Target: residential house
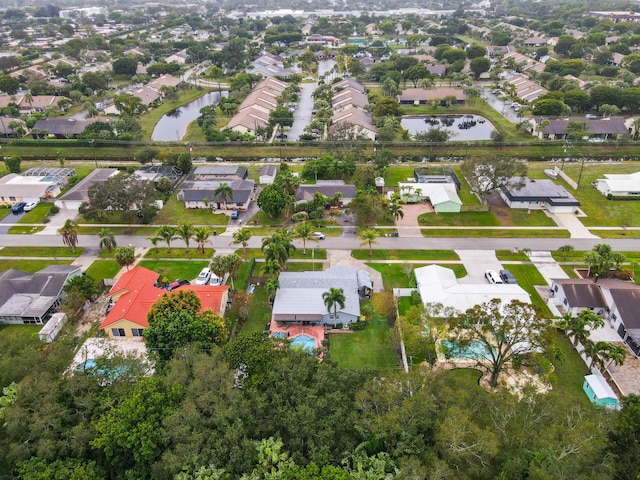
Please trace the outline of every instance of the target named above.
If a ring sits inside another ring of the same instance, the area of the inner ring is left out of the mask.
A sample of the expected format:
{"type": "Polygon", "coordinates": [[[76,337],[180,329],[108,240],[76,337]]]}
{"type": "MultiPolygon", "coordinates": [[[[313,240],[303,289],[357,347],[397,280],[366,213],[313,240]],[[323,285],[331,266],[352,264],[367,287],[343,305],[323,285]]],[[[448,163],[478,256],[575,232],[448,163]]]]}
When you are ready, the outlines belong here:
{"type": "Polygon", "coordinates": [[[505,85],[513,89],[516,97],[528,102],[532,102],[548,92],[545,88],[530,80],[525,76],[521,74],[515,74],[508,78],[505,85]]]}
{"type": "Polygon", "coordinates": [[[75,176],[75,170],[66,168],[32,168],[20,174],[10,173],[0,178],[0,204],[5,205],[11,205],[22,202],[36,202],[45,198],[53,198],[57,196],[68,182],[70,177],[75,176]]]}
{"type": "Polygon", "coordinates": [[[457,312],[462,313],[475,306],[498,298],[505,304],[515,300],[525,303],[531,303],[529,294],[523,288],[516,284],[494,284],[486,282],[477,284],[471,283],[459,283],[453,270],[436,265],[432,265],[414,269],[418,292],[424,304],[440,303],[447,308],[452,308],[457,312]]]}
{"type": "Polygon", "coordinates": [[[277,172],[276,166],[272,164],[264,165],[260,168],[259,175],[259,181],[260,185],[264,185],[271,184],[274,182],[277,172]]]}
{"type": "Polygon", "coordinates": [[[371,116],[371,114],[360,108],[349,105],[344,107],[338,112],[334,111],[334,115],[332,117],[332,130],[336,128],[339,124],[346,123],[359,127],[360,132],[373,141],[376,136],[377,128],[373,123],[371,116]]]}
{"type": "Polygon", "coordinates": [[[67,98],[62,96],[42,95],[33,95],[29,101],[22,95],[16,97],[16,102],[21,113],[28,114],[39,112],[41,113],[45,111],[47,107],[53,106],[57,106],[62,100],[67,98]]]}
{"type": "MultiPolygon", "coordinates": [[[[109,293],[113,306],[99,327],[109,338],[137,338],[142,339],[144,330],[148,327],[147,315],[151,307],[168,291],[155,286],[159,274],[143,267],[136,266],[122,275],[111,289],[109,293]]],[[[219,315],[224,315],[228,297],[228,286],[192,285],[185,285],[174,289],[194,291],[201,301],[201,311],[210,310],[219,315]]]]}
{"type": "Polygon", "coordinates": [[[205,166],[201,166],[195,167],[189,175],[187,180],[191,181],[210,180],[223,180],[248,179],[248,170],[244,167],[232,165],[207,165],[205,166]]]}
{"type": "Polygon", "coordinates": [[[253,180],[213,180],[209,181],[199,181],[195,182],[187,181],[183,182],[177,195],[177,199],[184,202],[185,208],[191,209],[194,208],[211,208],[220,209],[235,210],[247,210],[253,198],[255,184],[253,180]],[[226,183],[232,188],[232,193],[231,198],[224,199],[219,195],[215,195],[215,191],[219,188],[222,183],[226,183]]]}
{"type": "MultiPolygon", "coordinates": [[[[568,138],[567,125],[571,122],[577,122],[586,124],[585,137],[592,141],[600,141],[621,139],[628,132],[624,118],[619,116],[615,117],[592,119],[580,117],[572,117],[560,119],[551,119],[539,135],[544,138],[559,140],[563,140],[568,138]]],[[[538,124],[542,124],[546,119],[538,118],[534,120],[538,124]]]]}
{"type": "Polygon", "coordinates": [[[86,127],[98,121],[104,121],[104,119],[96,118],[81,120],[77,120],[70,118],[51,118],[36,121],[32,129],[31,135],[35,138],[48,137],[54,137],[60,139],[65,139],[76,138],[83,133],[86,127]]]}
{"type": "Polygon", "coordinates": [[[281,57],[268,53],[264,53],[252,62],[251,66],[247,69],[247,73],[259,73],[266,77],[279,77],[286,78],[290,76],[294,73],[291,69],[284,68],[283,62],[281,57]]]}
{"type": "Polygon", "coordinates": [[[70,279],[81,274],[81,267],[73,265],[51,265],[35,273],[29,273],[13,269],[0,272],[0,283],[2,287],[0,291],[0,324],[43,324],[47,322],[64,297],[63,287],[70,279]]]}
{"type": "Polygon", "coordinates": [[[22,119],[10,117],[0,117],[0,136],[6,138],[13,137],[20,128],[19,126],[9,126],[19,124],[22,128],[22,134],[30,132],[25,123],[22,119]]]}
{"type": "Polygon", "coordinates": [[[165,74],[155,79],[147,84],[147,88],[148,87],[160,93],[162,87],[176,88],[184,82],[181,79],[169,74],[165,74]]]}
{"type": "Polygon", "coordinates": [[[597,179],[594,185],[599,192],[606,196],[617,197],[636,197],[640,198],[640,172],[636,172],[631,174],[605,174],[603,179],[597,179]]]}
{"type": "Polygon", "coordinates": [[[176,63],[180,65],[184,65],[186,62],[189,56],[187,53],[187,49],[183,49],[170,55],[164,59],[165,64],[166,63],[176,63]]]}
{"type": "Polygon", "coordinates": [[[146,106],[149,107],[160,102],[163,96],[157,91],[145,85],[140,88],[132,93],[132,95],[140,99],[141,103],[146,106]]]}
{"type": "Polygon", "coordinates": [[[336,194],[340,193],[340,202],[344,205],[348,205],[356,196],[356,185],[347,185],[343,180],[318,180],[316,184],[300,185],[296,191],[295,197],[296,203],[312,201],[315,193],[319,193],[328,199],[334,198],[336,194]]]}
{"type": "Polygon", "coordinates": [[[462,89],[456,88],[439,88],[435,89],[409,88],[404,90],[398,97],[398,99],[401,105],[426,105],[439,100],[439,105],[446,106],[448,101],[445,101],[445,97],[451,98],[451,104],[456,105],[464,105],[466,97],[462,89]]]}
{"type": "Polygon", "coordinates": [[[545,46],[547,45],[548,40],[547,38],[539,37],[529,37],[523,41],[523,45],[529,47],[535,48],[545,46]]]}
{"type": "Polygon", "coordinates": [[[78,210],[81,204],[89,200],[88,191],[91,186],[98,183],[102,183],[112,176],[121,172],[117,169],[113,168],[99,168],[92,171],[84,178],[74,186],[66,193],[61,197],[55,201],[55,205],[59,208],[64,209],[71,209],[78,210]]]}
{"type": "Polygon", "coordinates": [[[174,186],[181,177],[182,173],[178,167],[170,165],[152,165],[148,166],[142,166],[131,174],[143,180],[150,181],[157,185],[158,181],[162,178],[167,178],[171,183],[174,186]]]}
{"type": "Polygon", "coordinates": [[[240,133],[255,133],[258,129],[268,127],[269,121],[270,113],[277,109],[277,101],[288,84],[271,77],[263,80],[256,85],[252,91],[239,106],[238,111],[231,119],[227,125],[227,128],[240,133]]]}
{"type": "Polygon", "coordinates": [[[352,78],[347,78],[333,85],[334,94],[332,98],[332,106],[333,110],[332,123],[332,130],[342,123],[348,123],[360,127],[360,131],[370,139],[375,140],[377,129],[372,120],[371,114],[364,109],[368,104],[368,99],[364,87],[356,80],[352,78]]]}
{"type": "Polygon", "coordinates": [[[499,190],[500,195],[510,208],[525,209],[540,209],[549,211],[551,213],[573,213],[581,203],[562,186],[555,184],[552,180],[546,179],[538,179],[534,180],[526,178],[519,178],[513,177],[506,185],[502,186],[499,190]]]}
{"type": "Polygon", "coordinates": [[[576,314],[583,310],[588,309],[601,316],[630,348],[636,356],[640,356],[640,308],[640,285],[615,279],[600,279],[596,281],[589,279],[552,279],[551,289],[554,293],[553,304],[563,313],[569,313],[576,314]],[[580,285],[593,285],[588,289],[580,285]],[[599,289],[600,294],[595,293],[595,289],[599,289]]]}
{"type": "MultiPolygon", "coordinates": [[[[402,200],[408,203],[430,202],[436,213],[456,213],[461,212],[462,202],[458,195],[457,191],[456,184],[452,182],[434,183],[410,183],[398,182],[398,191],[402,200]]],[[[393,194],[389,191],[388,195],[389,197],[393,194]]]]}

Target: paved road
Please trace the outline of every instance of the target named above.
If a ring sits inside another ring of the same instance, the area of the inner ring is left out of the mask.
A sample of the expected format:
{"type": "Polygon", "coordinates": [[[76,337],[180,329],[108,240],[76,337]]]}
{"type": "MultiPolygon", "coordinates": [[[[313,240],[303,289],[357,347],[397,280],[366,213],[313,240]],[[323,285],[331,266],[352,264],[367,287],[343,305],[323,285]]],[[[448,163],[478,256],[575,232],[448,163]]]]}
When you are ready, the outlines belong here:
{"type": "Polygon", "coordinates": [[[490,89],[484,88],[482,91],[482,98],[492,107],[506,119],[512,123],[519,123],[521,120],[511,106],[507,106],[504,102],[498,99],[497,97],[490,89]]]}
{"type": "Polygon", "coordinates": [[[304,83],[300,84],[301,88],[299,95],[299,102],[294,114],[294,121],[292,126],[287,133],[288,136],[287,141],[297,141],[300,135],[304,134],[304,129],[311,121],[314,100],[312,95],[318,86],[317,81],[312,83],[304,83]]]}
{"type": "MultiPolygon", "coordinates": [[[[401,238],[377,238],[378,245],[373,245],[373,249],[393,249],[408,250],[412,249],[431,250],[510,250],[516,247],[522,249],[526,248],[543,251],[554,250],[563,245],[572,244],[575,249],[580,251],[592,249],[596,244],[605,242],[611,246],[614,251],[639,251],[640,243],[637,239],[603,239],[531,238],[401,238]]],[[[62,241],[60,235],[39,235],[0,235],[0,246],[62,246],[62,241]]],[[[343,236],[337,237],[327,237],[322,244],[323,248],[341,250],[349,250],[361,248],[361,241],[356,235],[352,237],[343,236]]],[[[135,247],[150,247],[149,242],[144,235],[138,236],[116,236],[118,245],[131,245],[135,247]]],[[[99,243],[98,235],[80,235],[78,246],[85,247],[98,247],[99,243]]],[[[226,248],[232,241],[230,235],[225,234],[215,237],[211,237],[213,248],[226,248]]],[[[260,248],[262,237],[252,237],[249,242],[250,248],[260,248]]],[[[185,245],[178,239],[172,245],[178,247],[185,245]]]]}

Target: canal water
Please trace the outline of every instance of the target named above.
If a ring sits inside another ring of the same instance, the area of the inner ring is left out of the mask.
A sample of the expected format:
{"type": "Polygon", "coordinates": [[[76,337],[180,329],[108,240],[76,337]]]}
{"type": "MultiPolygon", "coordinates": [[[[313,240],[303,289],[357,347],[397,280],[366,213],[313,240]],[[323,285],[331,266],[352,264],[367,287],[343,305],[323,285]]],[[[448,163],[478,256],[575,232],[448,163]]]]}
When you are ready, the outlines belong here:
{"type": "Polygon", "coordinates": [[[199,110],[206,106],[220,103],[221,97],[228,97],[228,91],[221,92],[211,92],[175,110],[164,115],[156,125],[152,134],[151,139],[155,141],[179,141],[185,135],[188,125],[200,116],[199,110]]]}
{"type": "Polygon", "coordinates": [[[425,132],[435,128],[446,130],[453,134],[449,141],[466,141],[487,140],[491,139],[491,132],[496,129],[493,124],[484,117],[475,115],[413,115],[402,117],[401,124],[404,129],[408,130],[411,135],[421,132],[425,132]]]}

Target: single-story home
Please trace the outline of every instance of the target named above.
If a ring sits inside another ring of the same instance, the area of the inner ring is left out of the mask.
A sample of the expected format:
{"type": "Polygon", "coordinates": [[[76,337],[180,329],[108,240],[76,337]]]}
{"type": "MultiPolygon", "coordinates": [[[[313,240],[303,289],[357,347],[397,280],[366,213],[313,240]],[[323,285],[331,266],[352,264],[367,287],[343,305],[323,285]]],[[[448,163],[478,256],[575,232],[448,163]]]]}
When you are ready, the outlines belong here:
{"type": "MultiPolygon", "coordinates": [[[[567,127],[570,122],[584,123],[586,127],[585,131],[586,133],[584,138],[593,141],[600,141],[620,139],[623,135],[627,134],[628,130],[623,117],[614,117],[593,119],[578,117],[571,117],[569,118],[548,120],[549,123],[540,134],[541,138],[556,139],[562,140],[567,139],[567,127]]],[[[540,118],[535,119],[536,124],[540,124],[546,119],[540,118]]]]}
{"type": "Polygon", "coordinates": [[[78,210],[82,202],[89,201],[88,191],[91,186],[97,183],[103,183],[108,178],[119,173],[119,170],[114,168],[99,168],[92,171],[83,179],[60,198],[55,200],[55,204],[58,208],[65,209],[71,209],[78,210]]]}
{"type": "Polygon", "coordinates": [[[596,189],[606,196],[619,197],[640,197],[640,172],[636,172],[631,174],[605,174],[603,179],[597,179],[594,185],[595,185],[596,189]]]}
{"type": "Polygon", "coordinates": [[[264,165],[260,168],[259,175],[259,183],[262,185],[273,184],[277,173],[277,169],[275,165],[271,164],[264,165]]]}
{"type": "MultiPolygon", "coordinates": [[[[168,291],[155,286],[159,274],[143,267],[136,266],[122,275],[111,289],[109,295],[115,303],[99,327],[110,338],[142,338],[144,330],[148,327],[147,315],[150,309],[168,291]]],[[[201,303],[201,311],[210,310],[223,317],[228,299],[228,286],[194,285],[182,285],[173,290],[190,290],[197,294],[201,303]]]]}
{"type": "Polygon", "coordinates": [[[32,168],[20,174],[10,173],[0,178],[0,204],[7,205],[11,205],[21,202],[36,202],[44,198],[53,198],[57,196],[68,182],[69,178],[75,175],[75,169],[63,168],[32,168]]]}
{"type": "Polygon", "coordinates": [[[554,293],[553,303],[562,311],[576,314],[585,309],[590,309],[608,321],[618,334],[622,341],[626,342],[636,356],[640,356],[640,295],[640,286],[633,283],[614,279],[601,279],[596,282],[590,279],[552,279],[551,288],[554,293]],[[589,290],[579,285],[593,285],[589,290]],[[596,288],[600,290],[600,294],[593,293],[596,288]],[[577,291],[578,295],[574,295],[577,291]]]}
{"type": "Polygon", "coordinates": [[[333,327],[338,324],[348,324],[359,321],[360,315],[360,288],[357,270],[344,267],[333,267],[323,271],[315,272],[281,272],[279,278],[280,286],[275,297],[272,313],[272,321],[282,324],[298,324],[306,326],[324,325],[333,327]],[[337,314],[334,318],[333,308],[328,309],[322,297],[323,293],[328,292],[330,288],[342,289],[345,299],[345,304],[344,308],[337,306],[337,314]]]}
{"type": "Polygon", "coordinates": [[[372,115],[361,108],[349,104],[349,105],[342,107],[338,112],[334,111],[331,121],[332,121],[332,129],[343,123],[347,123],[359,127],[359,132],[366,136],[371,140],[375,140],[377,128],[373,123],[371,116],[372,115]]]}
{"type": "Polygon", "coordinates": [[[170,165],[151,165],[149,166],[142,166],[131,174],[143,180],[154,182],[156,185],[161,178],[168,178],[172,185],[175,185],[182,175],[181,171],[178,167],[170,165]]]}
{"type": "Polygon", "coordinates": [[[412,88],[407,88],[397,97],[401,105],[425,105],[433,101],[438,100],[440,101],[439,105],[445,106],[447,103],[444,98],[449,96],[452,100],[451,105],[464,105],[466,97],[462,89],[456,88],[438,88],[434,89],[412,88]]]}
{"type": "Polygon", "coordinates": [[[343,180],[318,180],[316,184],[304,185],[300,185],[296,191],[295,198],[296,202],[307,202],[313,200],[313,197],[316,192],[320,193],[328,199],[333,198],[337,193],[341,193],[341,197],[340,200],[343,205],[348,205],[356,196],[356,185],[347,185],[343,180]]]}
{"type": "Polygon", "coordinates": [[[432,205],[436,213],[461,212],[462,202],[458,195],[455,183],[408,183],[398,182],[400,198],[408,203],[417,203],[425,201],[429,201],[432,205]]]}
{"type": "Polygon", "coordinates": [[[217,180],[225,180],[248,179],[248,171],[245,167],[230,165],[206,165],[196,167],[191,171],[187,180],[191,181],[208,180],[206,181],[217,180]]]}
{"type": "Polygon", "coordinates": [[[563,187],[554,183],[552,180],[544,179],[538,179],[534,180],[526,178],[522,179],[518,177],[513,177],[506,185],[502,186],[499,190],[501,196],[510,208],[529,209],[538,209],[547,210],[551,213],[569,213],[573,212],[580,206],[580,202],[563,187]]]}
{"type": "Polygon", "coordinates": [[[177,195],[177,199],[184,202],[185,208],[211,208],[222,209],[226,206],[226,210],[246,210],[252,200],[255,187],[255,182],[252,180],[238,180],[186,181],[181,185],[177,195]],[[231,198],[227,198],[225,202],[220,195],[215,195],[215,191],[224,183],[226,183],[231,187],[232,193],[231,198]]]}
{"type": "Polygon", "coordinates": [[[63,289],[68,280],[82,274],[80,266],[70,265],[51,265],[35,273],[29,273],[14,269],[10,269],[0,273],[0,320],[0,324],[44,324],[52,315],[57,307],[64,298],[63,289]]]}
{"type": "Polygon", "coordinates": [[[87,126],[98,121],[104,121],[104,119],[95,118],[83,120],[76,120],[69,118],[51,118],[51,119],[37,120],[32,129],[33,138],[50,136],[61,139],[77,138],[81,134],[83,133],[87,126]]]}
{"type": "Polygon", "coordinates": [[[523,288],[516,284],[500,284],[484,283],[476,284],[458,283],[454,270],[436,265],[432,265],[414,269],[417,286],[423,304],[439,303],[458,312],[464,312],[469,309],[494,299],[499,299],[505,304],[515,300],[525,303],[531,303],[529,294],[523,288]]]}

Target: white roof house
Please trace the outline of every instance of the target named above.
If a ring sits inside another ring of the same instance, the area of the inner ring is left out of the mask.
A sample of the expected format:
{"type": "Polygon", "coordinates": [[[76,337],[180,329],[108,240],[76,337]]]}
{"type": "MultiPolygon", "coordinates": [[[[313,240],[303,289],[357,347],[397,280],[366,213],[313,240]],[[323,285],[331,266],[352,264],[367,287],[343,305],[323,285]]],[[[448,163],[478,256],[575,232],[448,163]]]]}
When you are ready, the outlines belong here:
{"type": "Polygon", "coordinates": [[[488,283],[472,284],[459,284],[453,270],[436,265],[425,266],[414,270],[419,294],[424,303],[440,303],[444,306],[452,308],[459,312],[463,312],[478,305],[497,298],[506,303],[516,300],[525,303],[531,303],[529,294],[517,284],[492,284],[488,283]]]}
{"type": "Polygon", "coordinates": [[[614,197],[623,196],[640,196],[640,172],[636,172],[632,174],[605,174],[603,179],[597,179],[595,186],[602,194],[606,196],[610,195],[614,197]]]}
{"type": "Polygon", "coordinates": [[[456,186],[454,183],[408,183],[399,182],[399,191],[402,199],[410,203],[416,203],[428,200],[432,205],[436,213],[451,212],[460,212],[462,204],[462,202],[457,193],[456,186]]]}

